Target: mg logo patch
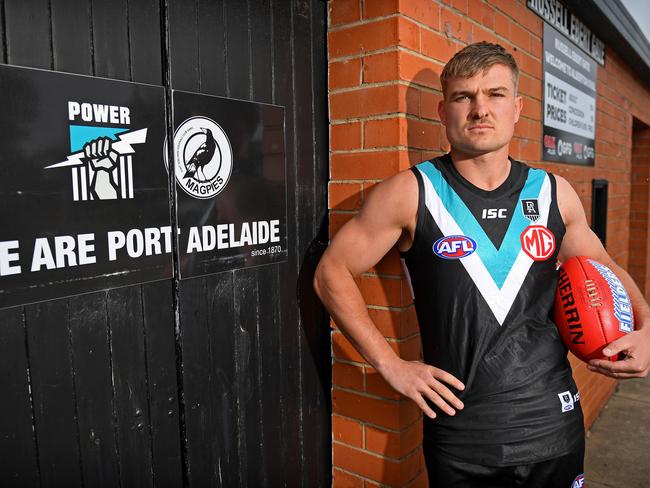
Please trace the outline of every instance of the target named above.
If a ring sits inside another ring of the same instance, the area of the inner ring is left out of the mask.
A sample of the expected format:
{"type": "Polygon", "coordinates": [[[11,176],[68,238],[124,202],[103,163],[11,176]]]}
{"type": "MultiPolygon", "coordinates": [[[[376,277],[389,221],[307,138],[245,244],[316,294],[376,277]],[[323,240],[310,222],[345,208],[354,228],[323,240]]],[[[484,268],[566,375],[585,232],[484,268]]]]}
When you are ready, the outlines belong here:
{"type": "Polygon", "coordinates": [[[529,225],[520,236],[521,246],[525,253],[532,259],[536,261],[542,261],[546,260],[552,256],[555,250],[555,238],[553,233],[546,227],[539,225],[529,225]]]}
{"type": "MultiPolygon", "coordinates": [[[[223,129],[214,121],[206,117],[199,116],[186,119],[177,129],[174,136],[174,149],[175,177],[178,184],[188,195],[200,199],[207,199],[216,196],[225,188],[232,173],[233,157],[230,143],[223,129]]],[[[167,143],[165,142],[164,154],[165,162],[169,168],[168,160],[167,143]]]]}

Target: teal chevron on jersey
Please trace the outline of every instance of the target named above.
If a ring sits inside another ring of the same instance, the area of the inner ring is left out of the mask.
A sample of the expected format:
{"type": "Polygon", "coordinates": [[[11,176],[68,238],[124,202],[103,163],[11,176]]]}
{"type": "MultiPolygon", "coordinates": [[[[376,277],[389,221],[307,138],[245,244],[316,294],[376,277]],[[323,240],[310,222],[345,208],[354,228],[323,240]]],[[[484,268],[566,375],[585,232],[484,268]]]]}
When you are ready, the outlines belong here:
{"type": "MultiPolygon", "coordinates": [[[[522,232],[531,222],[525,218],[518,204],[515,208],[503,241],[498,250],[462,199],[448,183],[441,173],[429,160],[416,166],[430,180],[443,205],[466,236],[474,239],[477,244],[476,251],[498,288],[501,289],[515,262],[520,251],[519,239],[522,232]]],[[[517,199],[534,199],[539,197],[546,173],[542,170],[530,168],[527,179],[517,199]]]]}

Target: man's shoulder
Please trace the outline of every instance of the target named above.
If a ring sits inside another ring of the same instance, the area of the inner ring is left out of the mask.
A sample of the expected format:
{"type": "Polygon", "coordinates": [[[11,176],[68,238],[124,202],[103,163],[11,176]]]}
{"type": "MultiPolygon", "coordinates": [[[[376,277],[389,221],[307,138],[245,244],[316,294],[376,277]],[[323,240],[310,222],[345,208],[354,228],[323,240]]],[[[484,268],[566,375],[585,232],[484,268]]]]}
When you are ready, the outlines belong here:
{"type": "Polygon", "coordinates": [[[451,165],[451,155],[448,153],[440,156],[434,157],[417,163],[409,169],[415,173],[430,174],[432,171],[437,172],[441,172],[446,173],[446,168],[451,165]]]}
{"type": "Polygon", "coordinates": [[[418,203],[418,182],[414,171],[410,168],[398,172],[398,173],[372,186],[366,194],[364,191],[364,200],[361,215],[381,213],[385,219],[393,221],[408,222],[412,215],[416,214],[418,203]]]}
{"type": "Polygon", "coordinates": [[[380,182],[376,186],[372,191],[376,192],[377,190],[387,192],[397,192],[402,191],[408,187],[417,186],[417,181],[414,170],[414,166],[409,168],[402,170],[380,182]]]}

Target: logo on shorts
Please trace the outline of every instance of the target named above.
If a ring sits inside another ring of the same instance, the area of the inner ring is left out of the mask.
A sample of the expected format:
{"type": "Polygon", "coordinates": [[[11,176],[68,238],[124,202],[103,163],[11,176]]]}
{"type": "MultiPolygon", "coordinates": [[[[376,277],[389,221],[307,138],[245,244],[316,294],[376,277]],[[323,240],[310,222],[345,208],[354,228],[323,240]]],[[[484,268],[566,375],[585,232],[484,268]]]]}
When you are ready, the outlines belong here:
{"type": "MultiPolygon", "coordinates": [[[[190,117],[179,125],[174,135],[174,151],[175,175],[178,185],[189,195],[195,198],[202,199],[212,198],[218,194],[225,188],[232,173],[233,157],[230,143],[223,129],[214,121],[204,116],[190,117]]],[[[165,141],[164,155],[166,166],[170,166],[167,160],[167,141],[165,141]]]]}
{"type": "Polygon", "coordinates": [[[433,250],[436,255],[444,259],[459,259],[467,256],[475,252],[477,245],[475,241],[467,236],[459,235],[454,235],[450,236],[446,236],[439,239],[433,244],[433,250]]]}
{"type": "Polygon", "coordinates": [[[522,199],[521,202],[522,212],[524,216],[532,222],[536,222],[540,217],[539,207],[537,199],[522,199]]]}
{"type": "Polygon", "coordinates": [[[584,474],[579,474],[574,480],[571,486],[571,488],[582,488],[586,486],[585,482],[585,478],[584,474]]]}

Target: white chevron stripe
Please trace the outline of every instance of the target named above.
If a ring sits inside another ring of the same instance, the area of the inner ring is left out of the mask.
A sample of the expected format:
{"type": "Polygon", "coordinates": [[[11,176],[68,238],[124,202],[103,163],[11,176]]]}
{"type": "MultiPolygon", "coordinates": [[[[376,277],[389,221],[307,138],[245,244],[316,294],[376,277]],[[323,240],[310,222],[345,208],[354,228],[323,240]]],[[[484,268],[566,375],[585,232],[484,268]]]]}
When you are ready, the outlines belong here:
{"type": "MultiPolygon", "coordinates": [[[[501,288],[499,289],[477,252],[460,259],[464,267],[486,301],[501,326],[511,308],[533,262],[521,249],[501,288]]],[[[466,235],[445,207],[428,177],[420,171],[424,183],[425,195],[425,205],[441,231],[445,236],[456,235],[466,235]]],[[[549,176],[546,174],[538,199],[540,218],[535,224],[545,226],[547,225],[551,199],[551,188],[549,176]]],[[[518,201],[514,211],[521,211],[518,201]]]]}

